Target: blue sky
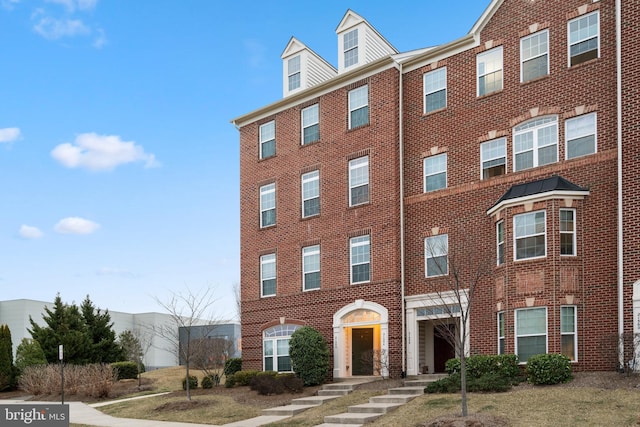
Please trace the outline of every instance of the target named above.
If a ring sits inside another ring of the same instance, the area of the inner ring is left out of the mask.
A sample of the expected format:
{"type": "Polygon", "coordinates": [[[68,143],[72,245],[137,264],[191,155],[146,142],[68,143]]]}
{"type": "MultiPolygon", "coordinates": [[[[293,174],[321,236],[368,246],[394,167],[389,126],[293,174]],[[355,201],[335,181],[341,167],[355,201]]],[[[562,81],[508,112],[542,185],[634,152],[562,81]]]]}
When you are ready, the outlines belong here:
{"type": "Polygon", "coordinates": [[[162,311],[155,299],[167,301],[172,293],[214,287],[220,318],[235,315],[232,287],[239,283],[239,135],[230,120],[282,98],[282,53],[292,35],[337,67],[337,26],[348,8],[361,15],[401,52],[447,42],[465,35],[487,6],[490,0],[376,2],[368,0],[297,3],[281,1],[155,0],[0,0],[0,252],[0,300],[28,298],[51,302],[58,292],[64,301],[80,303],[87,294],[98,308],[129,312],[162,311]]]}

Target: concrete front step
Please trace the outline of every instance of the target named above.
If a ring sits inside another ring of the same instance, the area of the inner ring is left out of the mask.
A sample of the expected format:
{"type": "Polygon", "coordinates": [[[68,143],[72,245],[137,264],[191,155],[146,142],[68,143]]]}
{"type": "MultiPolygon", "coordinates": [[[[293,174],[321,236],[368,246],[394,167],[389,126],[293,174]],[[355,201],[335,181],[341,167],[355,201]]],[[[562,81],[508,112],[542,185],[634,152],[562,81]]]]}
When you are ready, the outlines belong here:
{"type": "Polygon", "coordinates": [[[314,426],[315,427],[360,427],[363,425],[361,424],[352,424],[332,423],[324,423],[314,426]]]}
{"type": "Polygon", "coordinates": [[[412,400],[419,396],[416,394],[403,394],[405,395],[397,394],[393,395],[389,394],[387,395],[375,396],[370,398],[370,403],[376,403],[399,404],[403,404],[407,403],[412,400]]]}
{"type": "Polygon", "coordinates": [[[420,394],[424,394],[424,387],[422,386],[414,386],[406,387],[402,387],[389,389],[389,394],[393,395],[400,394],[400,395],[413,394],[419,395],[420,394]]]}
{"type": "Polygon", "coordinates": [[[337,424],[356,425],[361,425],[372,421],[380,417],[382,414],[351,413],[350,413],[343,413],[329,416],[325,416],[324,420],[326,425],[327,424],[333,425],[337,424]]]}
{"type": "Polygon", "coordinates": [[[363,413],[380,414],[384,414],[403,405],[399,403],[367,403],[365,404],[353,405],[348,408],[348,413],[363,413]]]}
{"type": "Polygon", "coordinates": [[[318,396],[335,396],[333,397],[343,396],[349,394],[352,390],[343,389],[333,390],[326,390],[322,389],[317,392],[318,396]]]}
{"type": "Polygon", "coordinates": [[[292,404],[288,405],[283,406],[264,409],[261,412],[262,415],[290,416],[292,416],[318,405],[309,405],[292,404]]]}
{"type": "Polygon", "coordinates": [[[335,399],[340,396],[309,396],[301,398],[293,399],[290,404],[303,405],[320,405],[327,401],[335,399]]]}

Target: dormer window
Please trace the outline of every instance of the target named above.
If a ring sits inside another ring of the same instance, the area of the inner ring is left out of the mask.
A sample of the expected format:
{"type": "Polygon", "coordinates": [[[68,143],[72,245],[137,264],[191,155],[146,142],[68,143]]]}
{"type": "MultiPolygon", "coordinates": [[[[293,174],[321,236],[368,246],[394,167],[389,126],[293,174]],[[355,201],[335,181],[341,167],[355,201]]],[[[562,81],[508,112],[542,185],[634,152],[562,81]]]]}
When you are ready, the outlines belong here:
{"type": "Polygon", "coordinates": [[[355,29],[344,34],[343,39],[344,60],[344,64],[345,68],[347,68],[358,63],[358,29],[355,29]]]}
{"type": "Polygon", "coordinates": [[[301,68],[300,55],[298,55],[289,59],[287,64],[288,72],[288,90],[292,91],[301,87],[301,68]]]}

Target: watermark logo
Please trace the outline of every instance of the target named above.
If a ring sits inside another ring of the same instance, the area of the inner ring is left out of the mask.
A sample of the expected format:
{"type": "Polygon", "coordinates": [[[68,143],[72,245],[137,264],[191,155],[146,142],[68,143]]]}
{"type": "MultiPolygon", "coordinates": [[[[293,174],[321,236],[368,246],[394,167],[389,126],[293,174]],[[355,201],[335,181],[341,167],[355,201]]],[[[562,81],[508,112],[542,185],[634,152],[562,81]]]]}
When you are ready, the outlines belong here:
{"type": "Polygon", "coordinates": [[[57,404],[11,404],[9,405],[0,405],[0,425],[4,427],[17,426],[64,427],[69,427],[69,405],[57,404]]]}

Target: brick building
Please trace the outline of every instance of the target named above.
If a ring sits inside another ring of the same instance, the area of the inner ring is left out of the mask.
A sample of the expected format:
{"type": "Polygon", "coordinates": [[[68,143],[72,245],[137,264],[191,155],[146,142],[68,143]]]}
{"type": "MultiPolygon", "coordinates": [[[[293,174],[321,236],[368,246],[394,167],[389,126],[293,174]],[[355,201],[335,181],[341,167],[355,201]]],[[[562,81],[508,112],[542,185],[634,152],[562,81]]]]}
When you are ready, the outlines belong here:
{"type": "Polygon", "coordinates": [[[336,30],[339,48],[337,69],[293,37],[283,52],[283,99],[233,120],[240,132],[241,165],[241,279],[243,367],[289,371],[288,337],[303,324],[320,330],[332,348],[333,376],[442,372],[445,360],[461,350],[468,354],[516,353],[522,362],[537,353],[563,353],[570,357],[576,370],[613,370],[635,357],[632,344],[619,345],[620,336],[640,333],[640,180],[637,174],[639,151],[637,116],[639,67],[631,48],[639,34],[640,8],[635,2],[607,1],[493,0],[466,36],[440,46],[400,53],[359,14],[348,9],[336,30]],[[463,349],[456,349],[445,334],[468,336],[463,349]]]}

